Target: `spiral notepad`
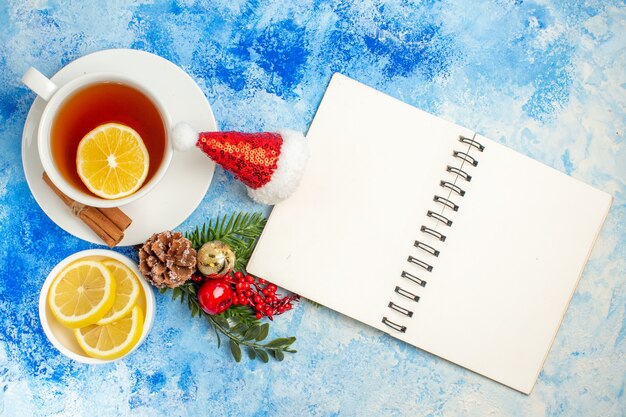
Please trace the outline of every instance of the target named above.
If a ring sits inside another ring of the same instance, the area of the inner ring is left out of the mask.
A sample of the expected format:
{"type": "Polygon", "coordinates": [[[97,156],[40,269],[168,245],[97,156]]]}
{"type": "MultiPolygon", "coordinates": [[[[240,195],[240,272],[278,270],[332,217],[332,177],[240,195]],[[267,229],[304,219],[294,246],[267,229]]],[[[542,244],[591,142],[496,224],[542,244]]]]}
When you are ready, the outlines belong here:
{"type": "Polygon", "coordinates": [[[528,394],[538,377],[612,201],[610,196],[467,129],[408,105],[337,73],[332,79],[307,135],[312,155],[300,187],[291,198],[275,206],[248,266],[248,270],[292,291],[378,329],[398,339],[528,394]]]}

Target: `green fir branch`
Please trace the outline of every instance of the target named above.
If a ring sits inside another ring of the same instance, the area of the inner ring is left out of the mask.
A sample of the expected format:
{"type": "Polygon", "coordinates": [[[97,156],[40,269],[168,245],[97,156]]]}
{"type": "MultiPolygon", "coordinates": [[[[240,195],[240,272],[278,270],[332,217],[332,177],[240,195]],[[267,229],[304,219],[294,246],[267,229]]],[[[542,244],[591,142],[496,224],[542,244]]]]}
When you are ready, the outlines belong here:
{"type": "Polygon", "coordinates": [[[318,308],[322,307],[322,305],[312,300],[305,298],[304,298],[307,302],[311,304],[315,307],[318,308]]]}
{"type": "Polygon", "coordinates": [[[252,214],[240,212],[229,216],[225,215],[221,218],[213,219],[201,227],[196,227],[194,231],[185,234],[188,239],[192,242],[194,249],[198,250],[204,243],[214,240],[219,240],[229,245],[236,255],[235,270],[244,271],[247,264],[254,249],[255,244],[263,229],[266,223],[266,219],[258,212],[252,214]]]}
{"type": "MultiPolygon", "coordinates": [[[[293,354],[297,351],[290,346],[296,341],[295,337],[278,338],[265,342],[269,334],[270,323],[262,323],[256,318],[254,310],[250,306],[235,305],[218,315],[210,315],[201,310],[196,294],[201,284],[191,281],[171,290],[173,300],[179,299],[181,304],[186,303],[193,317],[202,315],[214,329],[219,349],[221,345],[221,335],[225,336],[228,340],[229,349],[234,359],[238,362],[242,359],[242,347],[250,360],[258,359],[265,363],[269,361],[270,356],[279,361],[283,361],[285,352],[293,354]]],[[[244,272],[255,245],[266,223],[266,219],[259,213],[247,213],[239,212],[210,221],[184,235],[192,242],[194,249],[198,250],[204,243],[214,240],[219,240],[229,245],[235,254],[236,260],[234,270],[244,272]]],[[[163,294],[170,289],[162,289],[158,291],[163,294]]]]}
{"type": "MultiPolygon", "coordinates": [[[[220,333],[228,338],[230,351],[234,359],[238,362],[242,359],[241,349],[243,345],[250,359],[259,359],[266,364],[270,355],[278,361],[283,361],[285,352],[294,353],[298,352],[290,346],[296,341],[296,337],[277,338],[263,344],[269,334],[270,323],[261,323],[254,315],[251,309],[245,306],[234,306],[219,315],[209,315],[200,308],[196,294],[196,284],[188,282],[179,287],[172,289],[172,299],[180,299],[181,304],[187,302],[193,316],[200,315],[207,319],[214,329],[217,339],[219,348],[221,344],[220,333]]],[[[163,293],[167,291],[159,291],[163,293]]]]}

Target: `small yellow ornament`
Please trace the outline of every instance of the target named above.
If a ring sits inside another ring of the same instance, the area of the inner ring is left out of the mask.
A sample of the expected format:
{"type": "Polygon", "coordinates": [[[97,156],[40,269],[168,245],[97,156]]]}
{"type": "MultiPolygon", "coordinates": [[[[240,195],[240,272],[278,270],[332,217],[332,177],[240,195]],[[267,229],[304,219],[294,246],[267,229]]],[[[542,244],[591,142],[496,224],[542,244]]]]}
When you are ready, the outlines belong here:
{"type": "Polygon", "coordinates": [[[235,255],[228,244],[217,240],[205,243],[198,251],[197,256],[197,268],[202,274],[210,278],[220,278],[228,274],[233,269],[235,262],[235,255]]]}

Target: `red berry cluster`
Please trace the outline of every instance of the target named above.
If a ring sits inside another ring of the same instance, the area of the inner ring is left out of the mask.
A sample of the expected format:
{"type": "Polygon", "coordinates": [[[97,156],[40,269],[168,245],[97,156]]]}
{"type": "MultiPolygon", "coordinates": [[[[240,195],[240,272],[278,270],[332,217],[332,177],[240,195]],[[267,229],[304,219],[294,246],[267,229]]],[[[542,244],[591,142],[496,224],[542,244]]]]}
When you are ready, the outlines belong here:
{"type": "Polygon", "coordinates": [[[235,291],[236,295],[233,299],[233,304],[248,305],[252,307],[256,312],[256,318],[259,319],[266,315],[271,321],[274,315],[278,315],[292,309],[292,302],[298,300],[299,296],[295,294],[283,297],[276,293],[278,287],[262,278],[255,279],[252,275],[245,275],[238,270],[231,279],[231,283],[235,285],[235,291]]]}

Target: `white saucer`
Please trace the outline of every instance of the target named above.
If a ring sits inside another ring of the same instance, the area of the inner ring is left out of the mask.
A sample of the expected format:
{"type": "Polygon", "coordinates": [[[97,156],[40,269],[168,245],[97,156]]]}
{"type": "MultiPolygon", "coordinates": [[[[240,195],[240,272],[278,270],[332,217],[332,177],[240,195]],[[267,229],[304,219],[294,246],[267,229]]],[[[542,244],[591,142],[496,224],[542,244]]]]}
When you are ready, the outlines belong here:
{"type": "MultiPolygon", "coordinates": [[[[62,85],[76,77],[90,72],[113,71],[138,78],[162,100],[170,116],[172,125],[184,121],[200,131],[215,131],[217,127],[211,108],[203,93],[190,76],[170,61],[147,52],[125,49],[115,49],[97,52],[77,59],[63,68],[51,78],[58,85],[62,85]]],[[[120,208],[133,220],[119,245],[135,245],[143,242],[154,233],[174,229],[186,219],[200,203],[212,180],[215,164],[197,148],[186,152],[174,152],[170,166],[165,176],[151,192],[141,199],[120,208]]],[[[35,199],[44,212],[60,227],[76,237],[94,243],[103,244],[99,237],[71,212],[42,179],[43,170],[37,148],[37,128],[45,103],[39,96],[34,102],[28,114],[24,128],[22,142],[22,161],[27,182],[35,199]]]]}

